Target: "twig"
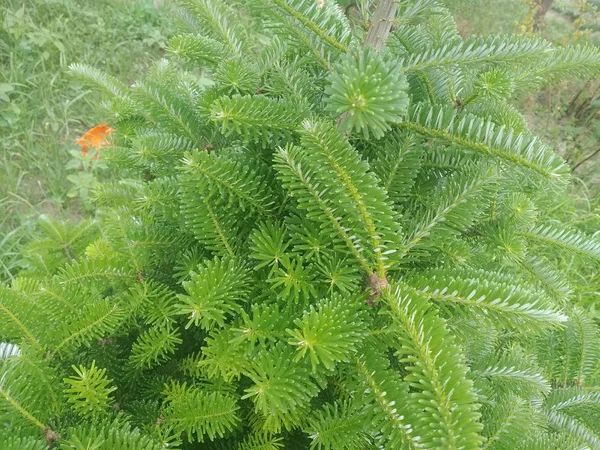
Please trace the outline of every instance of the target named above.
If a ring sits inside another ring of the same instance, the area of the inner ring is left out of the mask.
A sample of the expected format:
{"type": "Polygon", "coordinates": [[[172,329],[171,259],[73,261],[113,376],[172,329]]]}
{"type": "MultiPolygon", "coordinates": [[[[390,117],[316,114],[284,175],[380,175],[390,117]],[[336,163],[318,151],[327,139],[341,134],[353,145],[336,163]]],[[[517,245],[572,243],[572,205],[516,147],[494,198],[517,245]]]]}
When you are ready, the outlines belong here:
{"type": "Polygon", "coordinates": [[[589,86],[590,80],[586,80],[583,86],[578,92],[572,99],[569,103],[569,104],[566,111],[566,115],[572,115],[577,101],[581,95],[588,87],[589,86]]]}
{"type": "Polygon", "coordinates": [[[579,162],[573,166],[572,171],[573,172],[580,166],[584,163],[592,158],[596,155],[600,153],[600,147],[599,149],[595,151],[579,162]]]}

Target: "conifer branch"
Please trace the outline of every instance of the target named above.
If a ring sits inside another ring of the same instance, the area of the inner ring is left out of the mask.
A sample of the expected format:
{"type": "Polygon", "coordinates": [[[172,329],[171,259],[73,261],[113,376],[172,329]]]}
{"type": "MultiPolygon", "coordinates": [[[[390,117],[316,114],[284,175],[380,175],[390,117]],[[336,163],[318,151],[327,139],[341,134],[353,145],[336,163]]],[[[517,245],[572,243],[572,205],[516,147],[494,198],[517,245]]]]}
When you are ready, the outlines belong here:
{"type": "Polygon", "coordinates": [[[46,429],[46,425],[41,422],[31,413],[22,405],[19,403],[18,399],[14,398],[6,387],[0,384],[0,396],[13,408],[23,417],[29,422],[38,428],[42,430],[46,429]]]}
{"type": "Polygon", "coordinates": [[[350,235],[347,228],[341,223],[336,211],[331,203],[323,198],[323,191],[319,191],[313,181],[310,173],[306,173],[302,166],[302,163],[294,160],[294,151],[286,149],[280,148],[278,152],[277,157],[282,167],[291,174],[299,185],[308,192],[313,201],[319,208],[348,247],[363,269],[368,273],[372,272],[371,266],[361,249],[357,241],[355,236],[350,235]]]}
{"type": "Polygon", "coordinates": [[[359,357],[355,358],[353,362],[358,370],[357,378],[364,387],[369,401],[368,409],[378,411],[374,416],[380,419],[383,415],[387,420],[382,423],[382,430],[390,443],[400,448],[406,448],[410,450],[416,450],[422,448],[419,437],[411,425],[406,406],[409,400],[407,384],[399,380],[397,374],[387,369],[386,362],[372,353],[367,346],[359,357]]]}
{"type": "Polygon", "coordinates": [[[510,432],[515,430],[511,429],[522,424],[529,418],[530,411],[525,404],[525,400],[517,397],[506,403],[506,411],[502,411],[504,414],[493,433],[487,439],[482,448],[482,450],[490,450],[496,448],[497,444],[507,437],[511,438],[510,432]]]}
{"type": "Polygon", "coordinates": [[[52,384],[55,373],[52,369],[33,358],[28,354],[21,354],[19,357],[19,364],[25,365],[28,369],[37,376],[37,379],[43,386],[44,391],[49,395],[52,405],[53,411],[58,413],[60,410],[60,405],[57,393],[55,392],[56,388],[52,384]]]}
{"type": "Polygon", "coordinates": [[[594,421],[599,407],[600,326],[578,300],[589,303],[590,284],[568,282],[592,274],[600,254],[598,238],[561,224],[551,205],[558,188],[564,188],[570,172],[562,159],[533,136],[520,112],[508,103],[515,91],[569,74],[592,75],[599,71],[597,50],[591,47],[554,48],[544,40],[521,37],[460,38],[453,17],[439,0],[368,0],[372,24],[350,20],[334,0],[182,0],[190,32],[170,39],[171,58],[185,59],[184,64],[161,62],[133,89],[86,65],[71,69],[108,93],[118,145],[103,152],[117,179],[96,188],[97,219],[77,225],[55,219],[40,222],[39,238],[24,249],[22,269],[9,286],[0,286],[0,426],[15,435],[0,438],[0,448],[37,450],[49,446],[156,450],[160,447],[209,447],[246,450],[310,447],[318,450],[372,448],[439,450],[518,448],[557,450],[600,446],[600,429],[594,421]],[[212,81],[201,85],[188,60],[212,81]],[[356,48],[356,36],[365,36],[362,48],[356,48]],[[44,423],[61,425],[60,435],[44,423]],[[334,127],[339,116],[344,134],[334,127]]]}
{"type": "Polygon", "coordinates": [[[215,229],[217,233],[220,240],[224,246],[228,254],[234,258],[235,254],[233,247],[229,241],[220,223],[218,218],[209,201],[206,197],[202,199],[207,212],[207,213],[212,221],[215,229]]]}
{"type": "Polygon", "coordinates": [[[347,53],[347,48],[342,44],[329,35],[315,23],[297,11],[286,2],[286,0],[269,0],[273,3],[304,25],[308,28],[323,40],[336,49],[343,53],[347,53]]]}
{"type": "Polygon", "coordinates": [[[398,325],[398,353],[408,372],[405,379],[414,389],[408,402],[414,414],[418,417],[414,432],[420,434],[420,441],[434,449],[433,442],[445,442],[445,448],[456,450],[463,448],[479,448],[481,443],[478,407],[472,383],[466,376],[467,370],[466,364],[457,354],[457,347],[449,333],[445,322],[429,306],[418,299],[412,291],[397,285],[396,288],[387,292],[384,299],[389,307],[391,316],[398,325]],[[431,408],[422,409],[423,402],[429,403],[431,408]]]}
{"type": "MultiPolygon", "coordinates": [[[[380,52],[384,48],[397,12],[397,0],[380,0],[372,18],[370,27],[363,43],[363,48],[370,47],[374,48],[376,52],[380,52]]],[[[345,111],[337,120],[337,125],[345,124],[354,111],[345,111]]]]}
{"type": "Polygon", "coordinates": [[[0,304],[0,311],[4,314],[20,329],[30,342],[34,344],[40,346],[37,340],[31,331],[23,322],[20,318],[4,304],[0,304]]]}
{"type": "Polygon", "coordinates": [[[96,305],[94,309],[88,307],[89,316],[74,322],[70,327],[65,330],[67,334],[53,349],[47,358],[51,359],[65,347],[71,345],[76,346],[83,342],[88,342],[93,337],[97,337],[107,331],[116,328],[119,321],[124,316],[125,312],[123,308],[116,304],[110,304],[110,302],[105,301],[96,305]],[[91,317],[93,320],[89,322],[85,320],[91,317]],[[84,325],[79,328],[78,325],[84,325]]]}
{"type": "Polygon", "coordinates": [[[438,139],[467,148],[477,153],[493,156],[535,172],[552,182],[561,185],[565,184],[569,177],[569,168],[561,158],[536,139],[523,133],[515,133],[511,130],[504,127],[499,127],[492,122],[483,120],[469,115],[459,116],[449,109],[419,104],[409,113],[409,119],[399,124],[398,127],[426,136],[438,139]]]}

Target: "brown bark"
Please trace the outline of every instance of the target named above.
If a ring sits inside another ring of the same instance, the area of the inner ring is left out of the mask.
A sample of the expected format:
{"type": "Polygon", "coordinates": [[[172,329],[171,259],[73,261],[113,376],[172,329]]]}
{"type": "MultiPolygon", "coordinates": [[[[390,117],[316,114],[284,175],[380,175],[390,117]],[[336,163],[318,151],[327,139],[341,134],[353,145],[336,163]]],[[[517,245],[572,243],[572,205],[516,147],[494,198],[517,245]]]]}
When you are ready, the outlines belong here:
{"type": "Polygon", "coordinates": [[[549,10],[553,1],[554,0],[542,0],[534,16],[533,21],[533,31],[539,31],[544,23],[544,19],[546,14],[549,10]]]}
{"type": "Polygon", "coordinates": [[[366,37],[364,43],[365,47],[369,45],[373,47],[378,52],[382,50],[390,33],[392,25],[396,15],[398,7],[398,0],[381,0],[378,5],[371,20],[371,23],[366,37]]]}

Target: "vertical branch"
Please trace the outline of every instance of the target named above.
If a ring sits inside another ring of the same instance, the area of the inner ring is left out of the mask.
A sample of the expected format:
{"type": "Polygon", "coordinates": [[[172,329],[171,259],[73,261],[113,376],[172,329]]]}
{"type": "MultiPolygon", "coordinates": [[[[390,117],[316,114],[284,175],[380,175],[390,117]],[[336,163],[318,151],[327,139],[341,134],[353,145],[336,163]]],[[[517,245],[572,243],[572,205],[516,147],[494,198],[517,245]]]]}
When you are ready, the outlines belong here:
{"type": "Polygon", "coordinates": [[[391,30],[392,24],[397,12],[398,8],[397,0],[380,0],[374,13],[366,38],[364,42],[364,46],[371,46],[378,52],[384,48],[385,44],[391,30]]]}
{"type": "MultiPolygon", "coordinates": [[[[362,47],[371,46],[379,53],[384,47],[390,32],[392,24],[397,12],[398,7],[397,0],[380,0],[372,19],[367,35],[362,47]]],[[[338,126],[344,122],[348,118],[350,113],[346,111],[338,118],[337,123],[338,126]]]]}

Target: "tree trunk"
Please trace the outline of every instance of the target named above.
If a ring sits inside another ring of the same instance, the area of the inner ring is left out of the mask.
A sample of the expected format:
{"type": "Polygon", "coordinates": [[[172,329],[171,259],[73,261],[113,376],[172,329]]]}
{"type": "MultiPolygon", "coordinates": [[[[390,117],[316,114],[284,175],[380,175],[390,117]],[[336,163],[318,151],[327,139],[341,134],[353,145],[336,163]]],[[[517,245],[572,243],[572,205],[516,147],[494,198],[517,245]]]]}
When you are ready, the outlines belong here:
{"type": "Polygon", "coordinates": [[[544,22],[545,15],[549,10],[553,1],[554,0],[542,0],[534,16],[533,21],[533,31],[539,31],[542,26],[544,22]]]}
{"type": "Polygon", "coordinates": [[[391,29],[394,18],[398,9],[398,2],[395,0],[380,0],[372,18],[371,23],[363,46],[372,46],[378,52],[382,50],[385,44],[391,29]]]}

